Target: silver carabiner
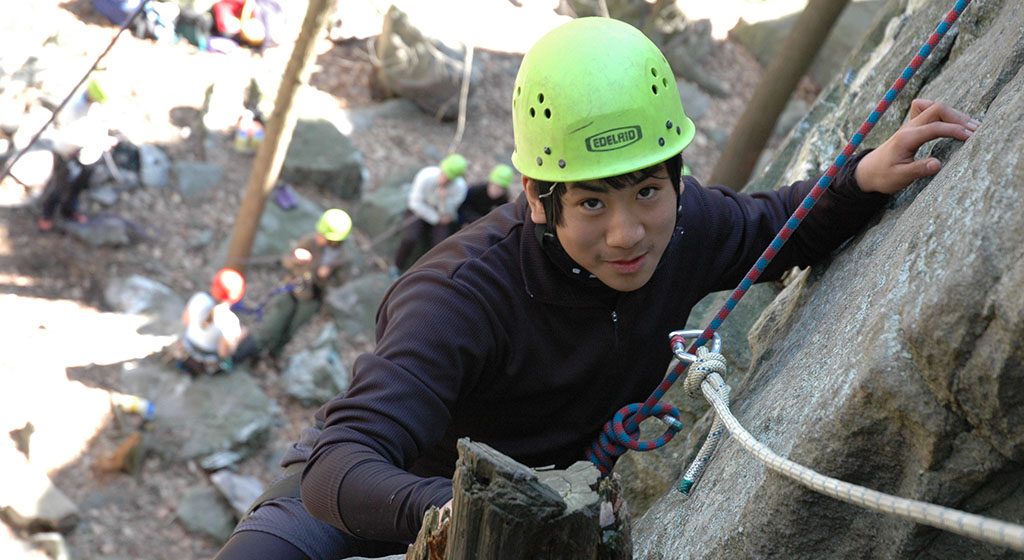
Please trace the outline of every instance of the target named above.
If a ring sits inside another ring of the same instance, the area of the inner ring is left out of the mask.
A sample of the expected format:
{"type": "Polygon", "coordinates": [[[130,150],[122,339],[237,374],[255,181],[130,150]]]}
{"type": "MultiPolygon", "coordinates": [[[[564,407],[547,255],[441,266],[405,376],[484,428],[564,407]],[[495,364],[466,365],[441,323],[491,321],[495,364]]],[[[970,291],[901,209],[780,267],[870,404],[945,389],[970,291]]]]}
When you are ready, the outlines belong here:
{"type": "MultiPolygon", "coordinates": [[[[680,330],[674,331],[669,334],[670,339],[674,356],[681,362],[692,364],[698,360],[696,356],[687,352],[686,349],[685,339],[697,340],[704,331],[697,329],[692,329],[688,330],[680,330]]],[[[720,353],[721,347],[721,336],[715,331],[711,341],[711,352],[720,353]]]]}

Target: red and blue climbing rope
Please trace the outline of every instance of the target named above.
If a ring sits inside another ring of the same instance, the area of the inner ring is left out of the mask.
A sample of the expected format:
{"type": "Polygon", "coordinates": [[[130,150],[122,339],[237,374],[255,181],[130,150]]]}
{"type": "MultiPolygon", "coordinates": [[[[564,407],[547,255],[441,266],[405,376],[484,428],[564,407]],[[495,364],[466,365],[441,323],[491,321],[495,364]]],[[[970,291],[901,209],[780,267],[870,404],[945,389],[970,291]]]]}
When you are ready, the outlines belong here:
{"type": "MultiPolygon", "coordinates": [[[[832,182],[839,170],[854,153],[861,143],[939,42],[972,0],[957,0],[920,49],[834,161],[755,263],[707,327],[689,349],[691,354],[709,341],[740,300],[761,275],[832,182]]],[[[596,465],[603,475],[608,475],[617,459],[629,449],[641,451],[656,449],[671,441],[682,426],[677,407],[658,402],[685,371],[689,364],[678,362],[643,404],[630,404],[620,409],[604,426],[602,432],[587,452],[588,459],[596,465]],[[642,421],[653,416],[669,420],[670,427],[657,439],[641,441],[639,437],[639,426],[642,421]]],[[[682,339],[674,336],[670,344],[678,344],[682,339]]]]}

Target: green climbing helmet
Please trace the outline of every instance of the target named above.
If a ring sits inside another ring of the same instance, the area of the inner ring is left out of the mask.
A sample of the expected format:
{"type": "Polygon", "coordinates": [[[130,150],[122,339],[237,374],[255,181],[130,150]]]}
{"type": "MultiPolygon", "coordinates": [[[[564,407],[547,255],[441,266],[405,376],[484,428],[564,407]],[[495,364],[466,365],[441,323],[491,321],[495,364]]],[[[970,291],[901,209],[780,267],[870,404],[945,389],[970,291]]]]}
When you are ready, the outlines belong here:
{"type": "Polygon", "coordinates": [[[91,100],[98,103],[104,103],[107,99],[107,95],[104,88],[102,86],[96,79],[91,79],[86,86],[86,91],[90,99],[91,100]]]}
{"type": "Polygon", "coordinates": [[[497,164],[492,170],[489,177],[489,182],[498,185],[507,189],[510,185],[514,177],[514,171],[510,166],[503,164],[497,164]]]}
{"type": "Polygon", "coordinates": [[[316,224],[316,231],[326,239],[332,242],[340,242],[346,239],[352,228],[352,221],[348,213],[341,209],[333,208],[324,212],[316,224]]]}
{"type": "Polygon", "coordinates": [[[440,163],[440,167],[442,171],[448,179],[455,179],[461,177],[465,172],[467,165],[466,159],[461,155],[456,153],[445,157],[440,163]]]}
{"type": "Polygon", "coordinates": [[[673,72],[661,51],[639,30],[624,22],[608,18],[586,17],[561,25],[538,40],[525,55],[516,78],[513,95],[514,166],[525,176],[550,182],[585,181],[615,176],[649,167],[681,152],[693,138],[696,129],[683,110],[673,72]]]}

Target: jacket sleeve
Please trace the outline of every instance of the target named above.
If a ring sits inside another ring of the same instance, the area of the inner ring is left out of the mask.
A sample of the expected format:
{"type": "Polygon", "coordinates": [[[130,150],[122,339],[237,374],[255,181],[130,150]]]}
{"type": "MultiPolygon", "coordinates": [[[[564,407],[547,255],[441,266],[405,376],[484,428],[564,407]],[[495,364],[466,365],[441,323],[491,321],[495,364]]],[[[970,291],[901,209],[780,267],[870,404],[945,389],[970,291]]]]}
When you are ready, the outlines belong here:
{"type": "Polygon", "coordinates": [[[440,218],[438,211],[427,199],[428,191],[436,187],[436,178],[432,176],[431,172],[433,168],[428,167],[420,171],[414,178],[408,198],[408,207],[413,213],[425,221],[433,225],[438,223],[440,218]]]}
{"type": "Polygon", "coordinates": [[[352,385],[346,395],[329,401],[319,412],[326,420],[305,470],[301,486],[303,502],[312,515],[357,537],[379,540],[409,542],[415,539],[426,510],[432,505],[441,506],[452,497],[450,478],[422,477],[407,472],[419,456],[441,440],[452,418],[451,411],[461,391],[475,382],[489,351],[493,329],[475,298],[450,279],[433,271],[418,271],[401,278],[386,297],[378,317],[378,343],[374,352],[361,355],[354,364],[352,385]]]}
{"type": "MultiPolygon", "coordinates": [[[[709,292],[735,288],[811,191],[818,180],[801,181],[772,191],[750,194],[736,192],[722,186],[702,187],[691,177],[686,177],[683,195],[681,226],[692,235],[702,236],[700,246],[710,249],[701,257],[705,262],[709,292]]],[[[760,277],[759,281],[776,280],[792,266],[807,266],[822,260],[863,227],[889,199],[888,195],[862,192],[854,179],[854,170],[866,151],[853,157],[839,170],[830,188],[825,191],[760,277]]]]}

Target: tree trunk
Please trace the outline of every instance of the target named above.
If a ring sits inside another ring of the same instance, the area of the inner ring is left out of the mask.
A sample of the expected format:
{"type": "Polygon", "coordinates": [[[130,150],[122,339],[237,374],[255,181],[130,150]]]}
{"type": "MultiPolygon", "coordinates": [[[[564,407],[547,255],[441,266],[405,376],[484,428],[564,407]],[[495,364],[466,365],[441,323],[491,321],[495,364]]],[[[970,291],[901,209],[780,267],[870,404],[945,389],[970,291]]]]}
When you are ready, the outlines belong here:
{"type": "Polygon", "coordinates": [[[464,439],[459,441],[459,460],[453,482],[453,498],[452,517],[433,508],[426,515],[418,537],[406,556],[406,560],[465,560],[483,558],[494,560],[531,560],[559,558],[614,560],[632,559],[628,512],[620,496],[616,478],[600,479],[598,470],[590,462],[578,462],[565,471],[536,471],[520,464],[485,445],[464,439]]]}
{"type": "Polygon", "coordinates": [[[779,117],[801,77],[805,74],[849,0],[810,0],[808,4],[792,28],[778,53],[766,70],[743,114],[731,134],[727,146],[717,161],[711,175],[710,183],[726,185],[738,190],[744,186],[752,173],[758,159],[772,132],[779,117]]]}
{"type": "Polygon", "coordinates": [[[227,265],[243,272],[250,253],[267,198],[274,186],[282,167],[284,158],[291,140],[297,118],[291,109],[300,87],[308,78],[308,72],[315,54],[314,46],[320,33],[325,27],[329,16],[333,11],[335,0],[310,0],[304,20],[278,90],[272,115],[267,124],[265,138],[257,151],[239,210],[237,214],[227,256],[227,265]]]}

